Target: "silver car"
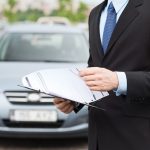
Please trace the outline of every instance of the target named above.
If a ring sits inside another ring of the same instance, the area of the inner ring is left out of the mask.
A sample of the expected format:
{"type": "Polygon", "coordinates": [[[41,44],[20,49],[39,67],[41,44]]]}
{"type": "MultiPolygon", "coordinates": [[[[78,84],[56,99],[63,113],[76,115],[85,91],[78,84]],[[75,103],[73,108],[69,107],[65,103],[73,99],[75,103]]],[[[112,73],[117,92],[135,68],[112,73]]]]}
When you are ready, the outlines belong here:
{"type": "MultiPolygon", "coordinates": [[[[16,85],[21,84],[21,80],[22,76],[37,70],[51,68],[82,68],[86,67],[86,63],[88,58],[88,43],[86,37],[82,31],[78,29],[68,26],[48,25],[32,24],[18,25],[20,24],[8,27],[0,38],[0,107],[0,136],[4,137],[35,137],[39,138],[44,137],[52,138],[63,137],[86,137],[88,129],[88,114],[87,107],[84,107],[80,112],[76,114],[73,111],[71,114],[67,115],[57,110],[53,103],[53,98],[51,98],[46,95],[37,93],[33,91],[27,90],[16,85]]],[[[61,77],[64,74],[60,74],[61,77]]]]}

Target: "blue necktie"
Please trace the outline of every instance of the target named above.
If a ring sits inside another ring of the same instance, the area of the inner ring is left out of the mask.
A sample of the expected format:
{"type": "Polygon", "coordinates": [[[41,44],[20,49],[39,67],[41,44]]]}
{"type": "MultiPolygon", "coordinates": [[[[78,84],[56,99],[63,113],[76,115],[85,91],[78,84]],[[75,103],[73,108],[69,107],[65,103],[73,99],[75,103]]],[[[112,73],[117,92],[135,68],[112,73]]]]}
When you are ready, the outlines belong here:
{"type": "Polygon", "coordinates": [[[111,2],[108,8],[107,12],[107,16],[106,23],[104,28],[103,39],[102,43],[103,47],[104,54],[105,54],[108,47],[109,42],[114,29],[116,24],[116,17],[117,15],[114,7],[112,2],[111,2]]]}

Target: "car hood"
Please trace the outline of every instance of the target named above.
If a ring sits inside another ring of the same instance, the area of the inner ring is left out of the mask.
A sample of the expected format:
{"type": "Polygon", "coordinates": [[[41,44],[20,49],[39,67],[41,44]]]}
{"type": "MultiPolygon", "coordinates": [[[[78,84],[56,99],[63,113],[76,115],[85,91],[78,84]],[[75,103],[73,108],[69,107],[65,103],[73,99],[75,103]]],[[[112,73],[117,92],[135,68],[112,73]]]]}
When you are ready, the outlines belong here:
{"type": "Polygon", "coordinates": [[[22,77],[32,72],[39,70],[53,68],[79,68],[79,69],[87,67],[87,64],[85,63],[60,63],[36,62],[1,62],[0,65],[0,90],[24,90],[17,85],[23,84],[21,82],[22,77]]]}

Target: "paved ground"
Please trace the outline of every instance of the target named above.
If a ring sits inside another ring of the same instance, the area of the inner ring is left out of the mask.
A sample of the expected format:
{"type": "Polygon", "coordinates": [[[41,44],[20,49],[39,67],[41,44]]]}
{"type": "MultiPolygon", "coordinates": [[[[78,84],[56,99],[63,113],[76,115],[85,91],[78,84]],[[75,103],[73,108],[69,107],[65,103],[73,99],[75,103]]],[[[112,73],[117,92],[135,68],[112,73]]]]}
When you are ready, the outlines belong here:
{"type": "Polygon", "coordinates": [[[0,138],[0,150],[87,150],[87,139],[68,139],[64,140],[60,139],[56,140],[46,139],[39,140],[31,139],[9,139],[5,138],[5,139],[0,138]]]}

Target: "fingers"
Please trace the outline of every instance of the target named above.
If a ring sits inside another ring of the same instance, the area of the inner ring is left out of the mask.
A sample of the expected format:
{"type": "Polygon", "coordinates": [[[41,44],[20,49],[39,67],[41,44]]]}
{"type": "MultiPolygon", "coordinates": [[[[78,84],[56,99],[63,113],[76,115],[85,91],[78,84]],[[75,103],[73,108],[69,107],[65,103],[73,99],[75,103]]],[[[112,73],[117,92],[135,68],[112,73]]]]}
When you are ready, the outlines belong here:
{"type": "Polygon", "coordinates": [[[73,103],[71,101],[62,99],[60,98],[55,98],[54,101],[55,106],[61,111],[67,114],[73,111],[74,107],[73,103]]]}
{"type": "Polygon", "coordinates": [[[93,68],[88,68],[81,70],[80,71],[80,76],[82,77],[92,75],[96,74],[94,73],[97,72],[97,67],[91,67],[93,68]]]}
{"type": "Polygon", "coordinates": [[[54,103],[56,105],[60,103],[66,101],[64,99],[58,98],[54,98],[53,104],[54,103]]]}
{"type": "Polygon", "coordinates": [[[60,102],[60,103],[56,105],[57,108],[61,110],[64,110],[64,108],[67,108],[65,107],[70,106],[71,102],[69,101],[62,101],[64,102],[60,102]]]}
{"type": "Polygon", "coordinates": [[[90,81],[86,82],[87,86],[89,86],[90,90],[95,91],[105,91],[105,87],[102,82],[98,81],[100,82],[96,81],[90,81]]]}
{"type": "Polygon", "coordinates": [[[88,88],[90,88],[90,90],[95,91],[105,91],[107,90],[103,87],[96,86],[92,86],[88,88]]]}
{"type": "Polygon", "coordinates": [[[99,84],[97,82],[99,81],[87,81],[86,84],[87,85],[91,87],[91,86],[95,86],[99,84]]]}
{"type": "Polygon", "coordinates": [[[119,81],[118,80],[116,73],[112,71],[105,68],[95,67],[90,67],[92,68],[87,68],[80,71],[80,75],[81,77],[85,82],[90,89],[96,91],[103,91],[107,90],[108,91],[113,90],[117,88],[118,88],[119,81]]]}
{"type": "Polygon", "coordinates": [[[61,109],[61,111],[67,114],[73,111],[74,107],[73,105],[67,105],[61,109]]]}
{"type": "Polygon", "coordinates": [[[83,80],[87,82],[88,81],[94,81],[95,79],[95,81],[103,79],[101,78],[103,77],[99,74],[100,75],[96,74],[95,75],[91,75],[82,77],[83,80]]]}

